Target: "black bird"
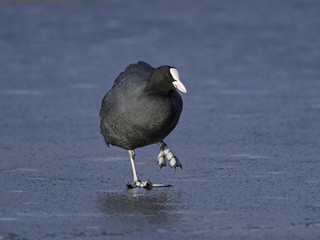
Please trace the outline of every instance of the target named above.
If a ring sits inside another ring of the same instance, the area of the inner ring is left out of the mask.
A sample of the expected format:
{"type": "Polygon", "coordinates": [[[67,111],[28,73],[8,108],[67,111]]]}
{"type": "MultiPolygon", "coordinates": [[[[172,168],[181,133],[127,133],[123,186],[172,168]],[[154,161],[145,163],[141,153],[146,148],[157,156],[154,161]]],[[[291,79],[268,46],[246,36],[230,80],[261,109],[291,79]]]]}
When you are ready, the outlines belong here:
{"type": "Polygon", "coordinates": [[[180,82],[178,70],[171,66],[162,66],[154,68],[145,62],[141,61],[136,64],[129,65],[116,79],[113,86],[104,97],[102,101],[100,113],[100,125],[101,131],[107,145],[111,144],[128,150],[133,172],[133,176],[134,180],[133,184],[127,184],[128,188],[139,187],[143,187],[147,188],[159,186],[171,186],[162,184],[153,184],[149,181],[142,182],[138,179],[135,168],[135,154],[134,149],[148,145],[158,143],[160,147],[160,152],[158,156],[158,163],[160,168],[166,165],[165,157],[169,161],[169,165],[174,168],[178,167],[182,168],[180,161],[171,151],[163,140],[174,129],[178,122],[182,110],[183,104],[182,98],[176,90],[186,93],[186,87],[180,82]]]}

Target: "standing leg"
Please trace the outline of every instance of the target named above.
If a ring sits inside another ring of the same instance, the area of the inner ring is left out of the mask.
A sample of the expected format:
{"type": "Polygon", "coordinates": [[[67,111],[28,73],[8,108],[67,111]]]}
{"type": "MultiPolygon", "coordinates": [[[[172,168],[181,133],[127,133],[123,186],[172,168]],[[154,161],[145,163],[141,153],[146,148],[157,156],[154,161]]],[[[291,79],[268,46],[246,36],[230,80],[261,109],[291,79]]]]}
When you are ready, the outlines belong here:
{"type": "Polygon", "coordinates": [[[135,166],[135,154],[134,150],[128,150],[131,163],[133,173],[134,183],[138,182],[139,181],[137,177],[135,166]]]}
{"type": "Polygon", "coordinates": [[[138,187],[150,189],[152,188],[152,183],[148,180],[143,182],[138,180],[138,179],[135,167],[135,154],[134,150],[128,150],[131,164],[132,168],[133,176],[134,181],[133,184],[127,183],[127,188],[133,188],[138,187]]]}
{"type": "Polygon", "coordinates": [[[169,187],[172,185],[162,184],[152,184],[149,180],[145,181],[142,181],[138,180],[138,179],[135,167],[135,154],[134,150],[128,150],[131,164],[132,168],[134,182],[132,184],[128,183],[127,184],[127,188],[134,188],[139,187],[143,188],[150,189],[153,187],[169,187]]]}

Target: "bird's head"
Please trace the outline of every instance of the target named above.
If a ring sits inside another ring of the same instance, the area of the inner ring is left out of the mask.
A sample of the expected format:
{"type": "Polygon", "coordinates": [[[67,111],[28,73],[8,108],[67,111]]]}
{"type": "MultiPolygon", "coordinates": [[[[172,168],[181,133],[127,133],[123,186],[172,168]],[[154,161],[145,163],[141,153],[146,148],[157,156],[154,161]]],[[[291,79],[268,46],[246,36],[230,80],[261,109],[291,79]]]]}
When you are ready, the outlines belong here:
{"type": "Polygon", "coordinates": [[[176,89],[184,93],[188,92],[187,91],[185,87],[181,81],[180,80],[179,73],[177,69],[171,66],[162,66],[155,69],[151,77],[149,88],[150,89],[155,90],[155,88],[158,92],[165,93],[169,94],[172,90],[176,89]]]}

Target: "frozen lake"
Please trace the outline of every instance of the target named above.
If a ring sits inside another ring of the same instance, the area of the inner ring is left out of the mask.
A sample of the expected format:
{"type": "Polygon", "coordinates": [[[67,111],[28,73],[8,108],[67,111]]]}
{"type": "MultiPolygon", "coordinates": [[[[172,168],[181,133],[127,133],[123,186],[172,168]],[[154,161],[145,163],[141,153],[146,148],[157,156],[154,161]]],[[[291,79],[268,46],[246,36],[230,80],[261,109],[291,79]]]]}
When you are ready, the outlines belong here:
{"type": "Polygon", "coordinates": [[[21,1],[0,2],[0,186],[0,240],[89,239],[320,239],[320,31],[320,2],[316,0],[268,1],[257,0],[201,1],[180,0],[142,1],[21,1]],[[156,162],[159,146],[150,146],[136,150],[136,165],[139,178],[157,183],[173,184],[172,188],[147,190],[141,189],[127,190],[125,183],[133,181],[128,152],[116,147],[107,148],[100,133],[98,114],[102,98],[120,72],[129,64],[143,60],[156,67],[167,64],[177,68],[189,93],[182,94],[184,109],[178,126],[167,139],[167,143],[183,164],[183,170],[166,167],[160,170],[156,162]]]}

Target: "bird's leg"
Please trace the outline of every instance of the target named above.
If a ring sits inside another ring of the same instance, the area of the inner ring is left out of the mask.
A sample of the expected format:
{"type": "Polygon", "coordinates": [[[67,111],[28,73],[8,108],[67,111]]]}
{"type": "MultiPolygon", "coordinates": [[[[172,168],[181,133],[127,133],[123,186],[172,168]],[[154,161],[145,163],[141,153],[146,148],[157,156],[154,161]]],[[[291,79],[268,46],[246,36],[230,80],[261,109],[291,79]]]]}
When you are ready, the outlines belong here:
{"type": "MultiPolygon", "coordinates": [[[[160,165],[160,161],[159,157],[163,151],[163,155],[168,159],[170,167],[176,169],[176,167],[180,167],[182,170],[182,165],[178,159],[172,152],[168,147],[168,145],[163,141],[161,141],[160,144],[160,152],[158,158],[158,160],[160,167],[165,166],[165,164],[160,165]]],[[[165,163],[165,160],[164,161],[165,163]]]]}
{"type": "Polygon", "coordinates": [[[150,189],[152,188],[152,183],[148,180],[144,182],[140,181],[137,176],[135,166],[135,154],[134,150],[128,150],[131,164],[133,173],[134,182],[132,184],[128,183],[127,184],[127,188],[131,188],[140,187],[150,189]]]}
{"type": "Polygon", "coordinates": [[[127,184],[127,188],[134,188],[139,187],[143,188],[150,189],[153,187],[169,187],[172,185],[160,184],[152,184],[149,180],[145,181],[140,181],[137,176],[135,166],[135,154],[134,150],[128,150],[131,163],[133,174],[134,181],[132,184],[128,183],[127,184]]]}
{"type": "Polygon", "coordinates": [[[134,163],[135,159],[135,154],[134,150],[128,150],[131,163],[133,173],[134,183],[137,182],[138,182],[138,180],[135,167],[135,161],[134,163]]]}

